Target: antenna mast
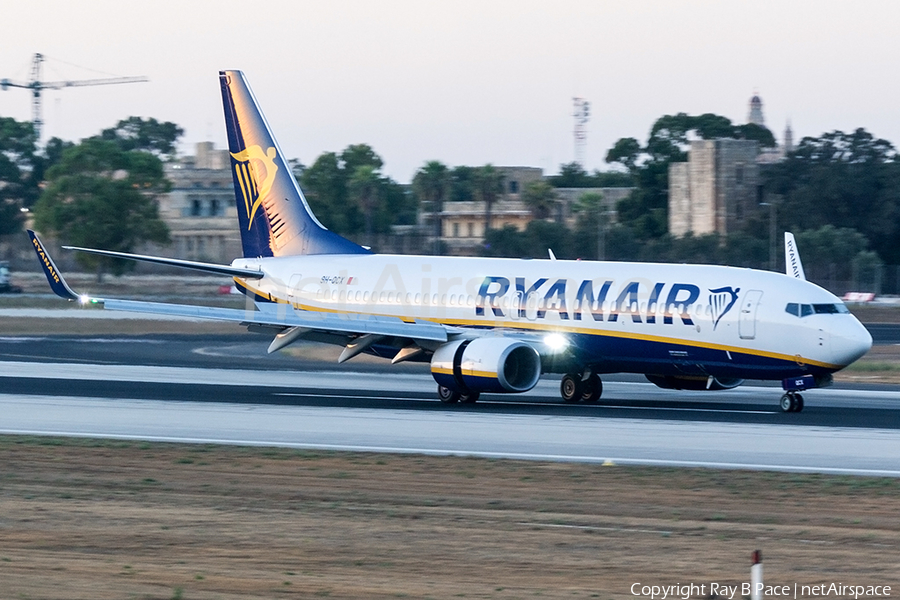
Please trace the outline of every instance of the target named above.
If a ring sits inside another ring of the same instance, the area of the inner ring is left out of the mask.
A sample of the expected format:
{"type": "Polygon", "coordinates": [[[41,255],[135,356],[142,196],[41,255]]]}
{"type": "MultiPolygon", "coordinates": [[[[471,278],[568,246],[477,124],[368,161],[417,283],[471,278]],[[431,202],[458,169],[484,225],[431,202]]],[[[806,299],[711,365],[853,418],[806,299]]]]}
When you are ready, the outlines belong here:
{"type": "Polygon", "coordinates": [[[575,120],[574,131],[575,160],[583,169],[585,166],[585,153],[587,132],[586,131],[586,125],[589,119],[590,104],[586,99],[579,97],[573,97],[574,110],[573,115],[575,120]]]}

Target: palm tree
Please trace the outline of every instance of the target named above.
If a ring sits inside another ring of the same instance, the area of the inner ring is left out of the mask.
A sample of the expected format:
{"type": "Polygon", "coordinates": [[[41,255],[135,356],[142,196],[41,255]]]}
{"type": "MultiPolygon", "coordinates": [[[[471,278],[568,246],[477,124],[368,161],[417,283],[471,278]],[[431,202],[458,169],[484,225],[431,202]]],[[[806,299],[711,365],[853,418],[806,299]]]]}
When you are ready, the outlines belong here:
{"type": "Polygon", "coordinates": [[[524,189],[522,197],[523,201],[532,213],[535,219],[546,219],[551,216],[553,207],[557,204],[558,200],[555,188],[547,182],[541,181],[535,181],[527,185],[524,189]]]}
{"type": "Polygon", "coordinates": [[[489,164],[477,169],[475,176],[475,189],[476,197],[485,204],[485,237],[491,228],[491,220],[493,204],[503,191],[503,176],[496,168],[489,164]]]}
{"type": "Polygon", "coordinates": [[[348,184],[351,195],[357,202],[364,212],[365,224],[366,246],[372,246],[374,215],[378,202],[378,189],[381,179],[376,167],[372,165],[362,165],[355,168],[348,184]]]}
{"type": "Polygon", "coordinates": [[[420,202],[427,203],[431,207],[434,231],[434,255],[440,254],[440,239],[442,235],[442,224],[440,215],[443,209],[443,203],[449,194],[450,174],[447,166],[438,161],[429,161],[416,172],[412,182],[413,190],[420,202]]]}

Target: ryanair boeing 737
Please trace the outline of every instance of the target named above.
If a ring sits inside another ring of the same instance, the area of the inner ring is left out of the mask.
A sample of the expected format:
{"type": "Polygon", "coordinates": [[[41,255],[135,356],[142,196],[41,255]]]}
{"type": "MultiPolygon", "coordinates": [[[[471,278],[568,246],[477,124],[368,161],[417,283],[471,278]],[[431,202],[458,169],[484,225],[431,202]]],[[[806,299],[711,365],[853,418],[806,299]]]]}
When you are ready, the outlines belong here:
{"type": "Polygon", "coordinates": [[[567,402],[597,402],[602,392],[601,375],[618,372],[639,373],[662,388],[717,391],[736,387],[746,379],[780,380],[785,391],[779,406],[788,413],[803,410],[802,390],[831,384],[832,374],[860,358],[871,347],[872,337],[836,296],[806,280],[791,234],[786,234],[787,274],[720,266],[554,260],[528,260],[376,254],[326,229],[313,215],[245,79],[240,71],[223,71],[220,80],[244,257],[224,265],[81,248],[75,250],[232,276],[237,287],[255,301],[249,310],[80,297],[68,286],[34,232],[28,232],[52,288],[62,298],[100,303],[107,309],[176,315],[230,321],[272,333],[271,353],[301,339],[343,345],[339,363],[364,352],[392,360],[429,362],[442,402],[475,402],[481,392],[518,393],[532,389],[543,373],[562,373],[561,396],[567,402]]]}

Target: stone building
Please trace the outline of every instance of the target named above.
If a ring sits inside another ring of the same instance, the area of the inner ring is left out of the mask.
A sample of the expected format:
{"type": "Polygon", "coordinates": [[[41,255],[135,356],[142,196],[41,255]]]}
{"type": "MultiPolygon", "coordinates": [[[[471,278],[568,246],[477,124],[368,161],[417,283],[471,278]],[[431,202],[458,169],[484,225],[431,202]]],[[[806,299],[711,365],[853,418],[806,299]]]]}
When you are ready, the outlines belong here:
{"type": "MultiPolygon", "coordinates": [[[[441,213],[442,231],[441,239],[449,254],[458,255],[475,255],[483,242],[485,231],[485,202],[474,201],[445,202],[441,213]]],[[[491,227],[499,230],[508,224],[521,231],[525,229],[532,216],[529,210],[521,199],[521,193],[528,184],[542,180],[544,171],[540,168],[526,167],[495,167],[503,178],[504,193],[499,196],[492,206],[491,227]]]]}
{"type": "Polygon", "coordinates": [[[760,182],[758,161],[759,151],[758,142],[749,140],[719,139],[691,141],[688,162],[669,164],[669,233],[679,238],[690,232],[696,235],[715,233],[726,235],[740,228],[746,219],[757,210],[760,200],[760,182]]]}
{"type": "MultiPolygon", "coordinates": [[[[460,202],[445,202],[441,215],[443,228],[441,240],[450,255],[478,255],[484,241],[485,229],[485,203],[480,201],[460,202]]],[[[543,169],[527,167],[496,167],[504,176],[504,192],[492,206],[491,227],[498,230],[508,225],[515,227],[518,231],[523,231],[535,217],[520,195],[528,184],[543,180],[543,169]]],[[[579,216],[573,208],[584,193],[600,193],[603,198],[603,209],[615,222],[615,208],[618,201],[627,196],[634,188],[556,188],[556,203],[549,220],[560,222],[573,228],[579,216]]]]}
{"type": "Polygon", "coordinates": [[[230,164],[227,150],[215,149],[212,142],[201,142],[196,145],[195,156],[185,157],[165,166],[166,177],[172,182],[172,190],[159,198],[159,213],[170,229],[172,244],[157,249],[163,255],[187,259],[229,264],[233,259],[242,256],[242,251],[230,164]]]}

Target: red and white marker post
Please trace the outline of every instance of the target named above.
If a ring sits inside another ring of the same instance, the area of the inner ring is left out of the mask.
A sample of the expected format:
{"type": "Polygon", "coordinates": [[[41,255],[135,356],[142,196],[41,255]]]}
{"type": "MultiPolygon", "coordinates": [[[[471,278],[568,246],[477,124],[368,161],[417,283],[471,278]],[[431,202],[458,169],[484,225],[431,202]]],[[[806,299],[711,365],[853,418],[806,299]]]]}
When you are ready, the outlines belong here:
{"type": "Polygon", "coordinates": [[[761,554],[760,550],[755,550],[752,554],[751,579],[751,587],[750,600],[763,600],[763,567],[761,554]]]}

